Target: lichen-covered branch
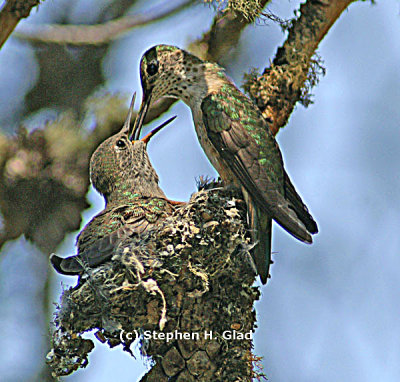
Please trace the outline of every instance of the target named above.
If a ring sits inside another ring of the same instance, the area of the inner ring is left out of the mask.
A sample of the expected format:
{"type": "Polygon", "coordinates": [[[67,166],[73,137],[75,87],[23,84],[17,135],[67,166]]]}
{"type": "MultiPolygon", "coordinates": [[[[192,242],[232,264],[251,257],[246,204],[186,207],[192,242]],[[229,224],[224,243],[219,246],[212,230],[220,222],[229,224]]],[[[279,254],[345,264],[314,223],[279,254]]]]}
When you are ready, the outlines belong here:
{"type": "Polygon", "coordinates": [[[25,25],[17,30],[14,35],[19,38],[26,41],[34,42],[58,44],[81,45],[93,45],[106,44],[120,37],[135,28],[159,21],[180,11],[193,4],[195,0],[186,0],[164,10],[158,6],[142,15],[138,14],[131,16],[126,16],[100,24],[92,25],[59,25],[55,24],[43,25],[25,25]]]}
{"type": "Polygon", "coordinates": [[[111,347],[121,345],[128,353],[137,333],[142,355],[152,359],[153,367],[140,381],[168,381],[172,376],[177,381],[250,381],[257,376],[253,366],[257,360],[252,353],[253,344],[251,337],[255,327],[254,301],[259,298],[259,289],[252,287],[254,276],[248,244],[250,240],[245,224],[245,204],[234,190],[201,191],[193,196],[188,204],[180,208],[159,227],[141,237],[134,237],[127,240],[118,247],[112,261],[92,270],[88,269],[86,278],[81,278],[76,286],[64,291],[56,316],[56,330],[53,337],[53,348],[48,355],[48,362],[56,376],[66,375],[87,364],[87,355],[94,345],[81,338],[81,334],[89,330],[97,330],[96,337],[111,347]]]}
{"type": "Polygon", "coordinates": [[[28,17],[32,8],[40,3],[40,0],[7,0],[4,5],[0,12],[0,48],[1,48],[21,19],[28,17]]]}
{"type": "Polygon", "coordinates": [[[126,110],[123,100],[117,97],[105,97],[92,103],[91,110],[96,117],[97,125],[91,134],[86,133],[71,113],[63,114],[59,119],[29,133],[22,128],[17,135],[10,137],[0,134],[0,210],[2,217],[2,225],[0,233],[0,248],[6,241],[15,239],[22,235],[33,242],[45,253],[51,253],[64,238],[65,234],[79,229],[82,211],[88,207],[86,196],[89,184],[88,167],[90,156],[98,144],[121,127],[125,118],[126,110]]]}
{"type": "Polygon", "coordinates": [[[190,49],[200,57],[206,60],[217,62],[233,48],[237,45],[242,32],[249,25],[253,23],[256,18],[260,15],[268,0],[261,0],[252,2],[236,1],[232,3],[230,8],[225,9],[225,12],[221,13],[216,16],[209,32],[205,33],[201,39],[191,44],[190,49]],[[245,13],[238,11],[247,5],[249,7],[254,7],[245,13]]]}
{"type": "Polygon", "coordinates": [[[245,88],[263,112],[264,117],[271,122],[270,128],[274,135],[286,124],[297,102],[309,103],[308,93],[310,89],[318,80],[318,76],[322,70],[315,54],[319,44],[328,31],[340,15],[354,0],[334,0],[330,1],[318,0],[309,0],[300,6],[299,17],[292,22],[287,38],[282,47],[278,49],[275,57],[270,67],[265,70],[262,76],[251,76],[245,84],[245,88]]]}

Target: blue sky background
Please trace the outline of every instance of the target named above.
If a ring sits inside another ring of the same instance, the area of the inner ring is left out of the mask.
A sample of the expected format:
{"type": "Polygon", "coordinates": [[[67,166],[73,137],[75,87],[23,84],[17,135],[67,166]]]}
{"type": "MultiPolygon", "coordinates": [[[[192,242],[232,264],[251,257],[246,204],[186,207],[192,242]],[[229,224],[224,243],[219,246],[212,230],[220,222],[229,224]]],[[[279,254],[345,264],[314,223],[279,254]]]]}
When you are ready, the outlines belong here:
{"type": "MultiPolygon", "coordinates": [[[[343,14],[321,44],[319,51],[328,72],[313,92],[315,103],[308,108],[297,106],[288,125],[277,136],[283,154],[287,171],[319,225],[320,231],[312,246],[303,245],[275,225],[273,239],[274,261],[271,280],[262,290],[262,297],[257,304],[258,324],[255,353],[263,357],[264,370],[270,381],[326,382],[342,381],[365,382],[373,381],[396,382],[400,380],[400,175],[400,21],[398,1],[386,0],[373,6],[368,2],[355,2],[343,14]]],[[[0,380],[5,381],[30,381],[46,351],[35,328],[41,318],[28,301],[41,291],[33,271],[43,269],[44,256],[34,255],[36,249],[22,239],[4,246],[5,256],[0,264],[0,349],[0,380]]],[[[135,89],[141,95],[138,73],[139,58],[147,48],[160,42],[183,47],[209,29],[213,15],[213,9],[200,5],[170,19],[135,31],[114,43],[103,64],[109,90],[126,92],[128,98],[135,89]]],[[[216,175],[197,143],[189,109],[179,102],[167,115],[179,115],[173,125],[159,134],[149,146],[150,157],[161,178],[161,186],[171,199],[187,200],[195,188],[195,178],[201,175],[216,175]]],[[[0,124],[10,126],[6,116],[23,107],[23,96],[35,82],[37,71],[30,48],[11,38],[0,52],[0,124]]],[[[243,73],[254,67],[263,68],[286,38],[275,24],[260,22],[243,33],[236,51],[225,64],[228,73],[240,86],[243,73]]],[[[137,380],[145,368],[139,355],[136,360],[119,350],[112,350],[96,341],[96,348],[91,355],[88,368],[75,373],[64,381],[107,381],[117,379],[122,382],[137,380]]],[[[46,22],[65,6],[68,1],[45,1],[27,22],[46,22]]],[[[282,17],[290,17],[299,1],[275,2],[269,8],[282,17]]],[[[86,222],[103,207],[102,199],[92,190],[89,196],[94,206],[83,214],[86,222]]],[[[54,301],[58,300],[62,282],[68,285],[75,284],[75,279],[57,276],[54,283],[54,301]]],[[[87,2],[75,2],[74,14],[86,21],[89,16],[87,2]]],[[[68,236],[58,252],[65,255],[74,252],[75,234],[68,236]]],[[[141,1],[147,6],[155,1],[141,1]]]]}

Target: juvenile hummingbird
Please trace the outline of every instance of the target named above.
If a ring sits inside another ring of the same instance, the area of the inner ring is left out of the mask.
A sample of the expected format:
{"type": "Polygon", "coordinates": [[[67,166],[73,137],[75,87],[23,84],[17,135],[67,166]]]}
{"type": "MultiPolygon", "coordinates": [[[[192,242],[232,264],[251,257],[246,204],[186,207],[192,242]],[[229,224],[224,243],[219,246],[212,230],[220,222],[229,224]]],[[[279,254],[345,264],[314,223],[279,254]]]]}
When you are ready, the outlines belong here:
{"type": "Polygon", "coordinates": [[[253,252],[256,267],[263,283],[267,281],[271,259],[271,224],[273,219],[293,236],[306,243],[312,243],[311,235],[318,232],[317,225],[292,184],[285,170],[280,149],[259,109],[248,97],[244,95],[226,75],[223,68],[213,63],[203,61],[197,57],[177,47],[166,45],[157,45],[147,50],[141,58],[140,73],[143,95],[141,106],[135,124],[141,125],[151,103],[164,96],[181,99],[190,107],[199,141],[207,156],[225,184],[240,187],[246,200],[250,225],[252,229],[253,240],[257,243],[253,252]]]}
{"type": "MultiPolygon", "coordinates": [[[[54,254],[50,258],[52,265],[59,273],[67,275],[79,275],[83,273],[86,267],[94,267],[110,259],[113,255],[118,244],[134,234],[140,234],[159,223],[164,218],[172,213],[175,203],[168,200],[158,184],[158,176],[151,164],[146,149],[150,138],[176,117],[171,118],[140,140],[132,140],[129,133],[133,106],[135,98],[134,94],[127,118],[120,132],[112,136],[99,145],[90,160],[90,178],[93,186],[105,199],[106,204],[105,209],[93,218],[80,233],[77,239],[78,255],[62,258],[54,254]]],[[[137,124],[136,128],[140,130],[142,125],[137,124]]]]}

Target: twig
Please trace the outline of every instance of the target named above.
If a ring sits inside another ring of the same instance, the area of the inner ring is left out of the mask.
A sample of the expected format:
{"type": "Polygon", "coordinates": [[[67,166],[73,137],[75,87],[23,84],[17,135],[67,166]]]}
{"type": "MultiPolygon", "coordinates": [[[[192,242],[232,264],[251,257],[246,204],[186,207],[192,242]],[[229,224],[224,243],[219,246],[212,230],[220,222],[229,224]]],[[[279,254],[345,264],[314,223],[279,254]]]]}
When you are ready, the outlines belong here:
{"type": "Polygon", "coordinates": [[[117,39],[122,35],[127,33],[132,29],[158,21],[184,9],[193,4],[195,0],[186,0],[174,6],[162,9],[158,6],[142,15],[138,14],[131,16],[126,16],[100,24],[92,25],[60,25],[54,24],[40,25],[32,24],[19,27],[14,36],[26,41],[47,43],[80,45],[96,45],[105,44],[117,39]]]}
{"type": "Polygon", "coordinates": [[[29,16],[31,9],[39,4],[40,0],[9,0],[5,2],[5,5],[0,12],[0,49],[4,43],[10,35],[21,19],[29,16]]]}
{"type": "MultiPolygon", "coordinates": [[[[221,16],[217,16],[209,33],[203,36],[203,41],[207,42],[208,47],[205,59],[218,62],[221,58],[229,52],[229,50],[236,46],[238,42],[243,29],[252,23],[252,19],[246,18],[241,14],[236,12],[231,11],[221,16]]],[[[260,11],[264,8],[268,0],[262,0],[259,5],[260,7],[260,11]]]]}

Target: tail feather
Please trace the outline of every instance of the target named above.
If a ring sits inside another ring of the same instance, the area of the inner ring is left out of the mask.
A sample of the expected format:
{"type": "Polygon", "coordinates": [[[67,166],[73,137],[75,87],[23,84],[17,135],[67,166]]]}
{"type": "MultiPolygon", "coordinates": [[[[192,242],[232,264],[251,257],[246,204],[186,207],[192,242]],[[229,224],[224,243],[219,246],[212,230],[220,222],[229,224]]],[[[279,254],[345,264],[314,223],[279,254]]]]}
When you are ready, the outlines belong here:
{"type": "Polygon", "coordinates": [[[318,232],[317,224],[309,212],[307,207],[303,202],[300,196],[291,182],[289,176],[285,171],[285,197],[289,202],[294,211],[298,217],[304,225],[309,233],[314,234],[318,232]]]}
{"type": "Polygon", "coordinates": [[[256,234],[258,243],[254,249],[254,258],[258,272],[258,273],[263,284],[266,284],[268,279],[270,276],[269,272],[271,263],[271,249],[272,227],[272,219],[267,216],[262,216],[258,221],[257,229],[256,234]]]}
{"type": "Polygon", "coordinates": [[[243,193],[246,200],[247,208],[248,212],[249,224],[252,230],[251,233],[253,242],[256,243],[252,255],[256,266],[257,272],[263,284],[266,284],[269,277],[269,270],[271,262],[271,250],[272,228],[272,220],[265,212],[260,210],[253,202],[249,194],[243,189],[243,193]]]}
{"type": "Polygon", "coordinates": [[[59,273],[65,275],[81,275],[84,270],[82,260],[78,259],[78,256],[72,256],[65,258],[60,257],[53,253],[50,257],[50,261],[55,270],[59,273]]]}

